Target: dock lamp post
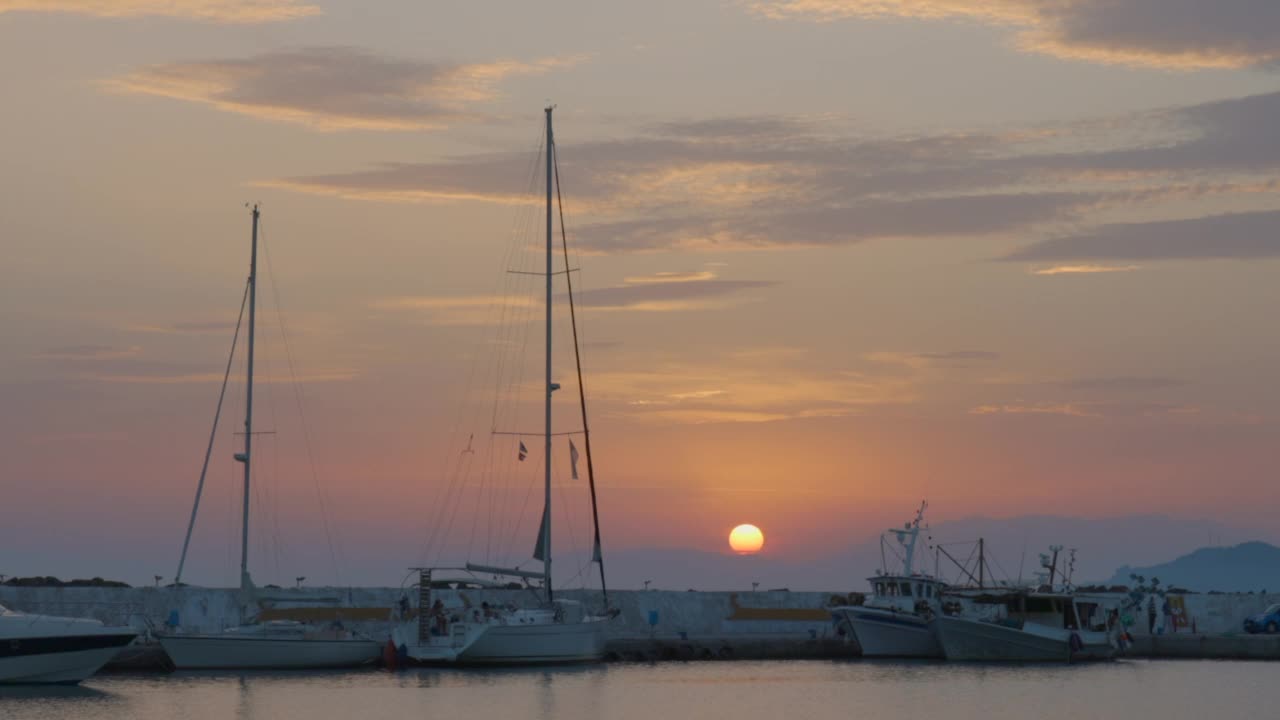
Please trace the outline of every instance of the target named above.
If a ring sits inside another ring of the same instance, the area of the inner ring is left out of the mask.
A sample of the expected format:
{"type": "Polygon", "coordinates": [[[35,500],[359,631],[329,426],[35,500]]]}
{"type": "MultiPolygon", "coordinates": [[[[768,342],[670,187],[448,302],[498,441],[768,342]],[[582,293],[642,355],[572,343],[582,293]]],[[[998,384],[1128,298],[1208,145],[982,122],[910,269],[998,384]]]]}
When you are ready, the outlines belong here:
{"type": "Polygon", "coordinates": [[[160,582],[163,578],[163,576],[159,575],[154,575],[155,585],[158,589],[160,582]]]}
{"type": "Polygon", "coordinates": [[[758,582],[752,582],[752,592],[756,592],[760,583],[758,582]]]}
{"type": "Polygon", "coordinates": [[[643,582],[645,591],[648,591],[650,583],[653,582],[650,580],[644,580],[643,582]]]}
{"type": "Polygon", "coordinates": [[[307,578],[304,576],[299,576],[295,578],[296,584],[296,589],[300,589],[303,582],[307,578]]]}

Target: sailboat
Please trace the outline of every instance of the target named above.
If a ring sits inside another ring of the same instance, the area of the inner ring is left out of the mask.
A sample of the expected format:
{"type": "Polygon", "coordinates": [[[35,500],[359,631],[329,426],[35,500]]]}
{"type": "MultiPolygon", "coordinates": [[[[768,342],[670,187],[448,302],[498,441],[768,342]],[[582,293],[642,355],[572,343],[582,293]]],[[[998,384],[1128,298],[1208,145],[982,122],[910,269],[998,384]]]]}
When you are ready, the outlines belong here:
{"type": "MultiPolygon", "coordinates": [[[[215,633],[196,634],[158,633],[158,640],[177,669],[271,669],[349,667],[373,663],[381,656],[381,644],[373,640],[359,637],[338,626],[319,629],[303,623],[288,621],[273,621],[262,623],[250,623],[215,633]]],[[[257,593],[248,569],[248,560],[253,428],[253,392],[259,207],[252,207],[252,232],[250,270],[246,291],[248,310],[246,373],[246,408],[242,452],[235,453],[234,459],[243,464],[243,491],[240,570],[240,602],[242,610],[255,602],[257,593]]],[[[194,507],[174,585],[180,585],[182,572],[213,442],[211,435],[194,507]]],[[[226,386],[225,376],[214,424],[215,433],[226,386]]],[[[231,364],[230,358],[226,369],[229,376],[231,364]]]]}
{"type": "Polygon", "coordinates": [[[894,537],[903,549],[902,566],[898,572],[892,572],[885,566],[877,575],[868,579],[873,591],[872,597],[863,605],[832,608],[836,621],[846,621],[854,632],[864,657],[941,658],[944,654],[930,622],[939,611],[945,582],[933,576],[915,571],[914,562],[927,504],[922,503],[914,519],[902,528],[891,528],[881,536],[882,555],[886,538],[894,537]]]}
{"type": "MultiPolygon", "coordinates": [[[[469,563],[458,569],[466,573],[505,577],[525,581],[541,580],[542,599],[539,607],[530,609],[494,607],[474,608],[445,608],[440,597],[433,595],[433,572],[449,568],[418,568],[419,603],[416,621],[405,621],[392,630],[392,643],[410,659],[421,663],[532,664],[599,661],[605,651],[604,624],[617,613],[591,616],[580,602],[555,597],[552,580],[552,393],[561,387],[552,381],[553,252],[553,190],[556,185],[555,149],[551,107],[545,109],[546,140],[545,373],[543,390],[544,410],[544,507],[533,559],[542,561],[542,572],[469,563]]],[[[594,529],[593,561],[599,563],[602,589],[607,604],[591,449],[573,303],[572,282],[566,270],[577,371],[594,529]]],[[[567,262],[567,241],[562,237],[567,262]]]]}

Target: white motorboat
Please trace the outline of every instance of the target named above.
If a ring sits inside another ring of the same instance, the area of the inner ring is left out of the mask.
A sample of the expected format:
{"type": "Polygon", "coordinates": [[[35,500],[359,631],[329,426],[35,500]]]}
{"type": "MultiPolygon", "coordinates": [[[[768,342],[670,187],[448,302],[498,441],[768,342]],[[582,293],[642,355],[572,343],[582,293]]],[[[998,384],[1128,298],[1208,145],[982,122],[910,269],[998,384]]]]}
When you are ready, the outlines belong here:
{"type": "Polygon", "coordinates": [[[107,626],[96,620],[21,613],[0,606],[0,684],[76,684],[94,674],[139,634],[130,628],[107,626]]]}
{"type": "MultiPolygon", "coordinates": [[[[567,238],[562,234],[566,270],[553,272],[553,192],[557,191],[558,173],[552,118],[553,107],[545,108],[546,207],[545,272],[525,273],[545,276],[545,362],[541,393],[545,418],[542,433],[544,456],[543,511],[532,559],[542,563],[540,571],[469,564],[459,569],[476,576],[504,576],[528,583],[541,581],[538,608],[492,607],[446,607],[439,596],[433,596],[432,569],[419,569],[419,599],[417,620],[404,622],[393,631],[392,643],[409,658],[418,662],[498,663],[523,664],[599,661],[604,655],[604,622],[616,614],[589,615],[580,603],[555,598],[552,582],[552,395],[561,385],[552,381],[552,357],[553,279],[564,274],[573,333],[581,418],[591,502],[594,538],[590,563],[598,564],[605,606],[608,602],[601,546],[593,464],[579,351],[567,238]]],[[[573,479],[577,479],[577,450],[570,444],[573,479]]],[[[523,462],[527,451],[521,442],[519,459],[523,462]]],[[[494,433],[526,436],[534,433],[494,433]]],[[[472,452],[469,439],[466,453],[472,452]]]]}
{"type": "MultiPolygon", "coordinates": [[[[177,669],[290,668],[352,667],[373,663],[381,656],[382,644],[371,639],[360,637],[338,626],[317,626],[285,621],[254,623],[251,607],[257,600],[257,592],[249,573],[248,562],[253,426],[254,354],[259,224],[260,213],[256,204],[252,209],[252,233],[250,267],[245,294],[248,312],[246,374],[245,383],[246,400],[242,451],[234,455],[235,460],[243,464],[240,582],[241,614],[249,623],[219,632],[187,634],[175,631],[156,633],[157,638],[177,669]]],[[[187,552],[198,509],[240,328],[238,322],[211,433],[174,585],[180,585],[187,552]]]]}
{"type": "Polygon", "coordinates": [[[862,605],[844,606],[832,608],[833,620],[847,623],[854,634],[864,657],[907,658],[942,658],[942,651],[930,622],[937,613],[946,583],[936,577],[913,571],[917,547],[927,504],[922,503],[915,518],[903,528],[891,528],[880,537],[883,558],[886,538],[892,536],[903,549],[901,569],[894,574],[883,568],[880,573],[868,579],[873,591],[872,596],[862,605]]]}

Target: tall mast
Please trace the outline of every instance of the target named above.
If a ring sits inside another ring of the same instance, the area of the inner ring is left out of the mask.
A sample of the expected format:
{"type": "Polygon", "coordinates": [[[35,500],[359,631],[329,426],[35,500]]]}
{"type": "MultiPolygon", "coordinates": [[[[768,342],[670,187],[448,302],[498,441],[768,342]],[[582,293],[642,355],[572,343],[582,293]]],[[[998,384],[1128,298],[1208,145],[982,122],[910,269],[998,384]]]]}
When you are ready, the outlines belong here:
{"type": "Polygon", "coordinates": [[[553,601],[551,547],[552,547],[551,524],[552,507],[551,494],[552,462],[552,371],[552,298],[553,219],[552,215],[553,187],[553,155],[552,105],[545,108],[546,118],[546,314],[545,377],[544,484],[543,546],[544,584],[548,602],[553,601]]]}
{"type": "Polygon", "coordinates": [[[244,425],[244,452],[236,454],[235,459],[244,464],[240,579],[241,591],[248,591],[252,586],[248,568],[249,519],[251,480],[251,458],[253,406],[254,352],[255,338],[256,275],[259,217],[259,207],[255,204],[252,209],[252,228],[251,259],[249,281],[249,304],[248,345],[246,369],[246,413],[244,425]]]}

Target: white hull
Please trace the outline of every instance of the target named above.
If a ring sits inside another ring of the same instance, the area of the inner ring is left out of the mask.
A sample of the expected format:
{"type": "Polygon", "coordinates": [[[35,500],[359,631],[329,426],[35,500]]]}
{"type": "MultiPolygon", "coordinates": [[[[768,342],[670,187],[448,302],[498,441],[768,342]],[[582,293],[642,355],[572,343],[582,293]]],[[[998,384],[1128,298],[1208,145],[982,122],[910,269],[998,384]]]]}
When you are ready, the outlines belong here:
{"type": "Polygon", "coordinates": [[[543,664],[599,661],[604,657],[604,621],[593,620],[584,622],[512,624],[459,624],[453,627],[448,637],[433,637],[431,644],[418,644],[416,640],[417,623],[406,623],[393,632],[393,641],[398,645],[403,644],[409,658],[420,663],[505,664],[543,664]]]}
{"type": "Polygon", "coordinates": [[[288,669],[356,667],[374,663],[381,657],[382,645],[376,641],[349,639],[314,639],[258,637],[239,637],[228,635],[191,635],[187,636],[162,636],[159,641],[177,669],[288,669]]]}
{"type": "Polygon", "coordinates": [[[93,675],[120,651],[121,646],[10,657],[0,657],[0,683],[9,684],[75,684],[93,675]]]}
{"type": "Polygon", "coordinates": [[[95,673],[137,637],[137,633],[128,627],[109,627],[96,620],[17,613],[0,607],[0,684],[39,683],[75,684],[95,673]]]}
{"type": "Polygon", "coordinates": [[[1073,651],[1071,645],[1072,631],[1027,623],[1021,629],[989,621],[961,617],[941,616],[933,620],[938,639],[948,660],[975,661],[1056,662],[1112,659],[1116,653],[1106,633],[1086,631],[1075,633],[1080,639],[1081,647],[1073,651]]]}
{"type": "Polygon", "coordinates": [[[869,607],[852,607],[842,611],[853,630],[864,657],[907,658],[942,658],[944,653],[928,620],[916,614],[869,607]]]}
{"type": "Polygon", "coordinates": [[[586,622],[519,625],[493,625],[459,655],[458,662],[469,663],[541,664],[597,661],[604,658],[604,621],[584,621],[586,622]]]}

